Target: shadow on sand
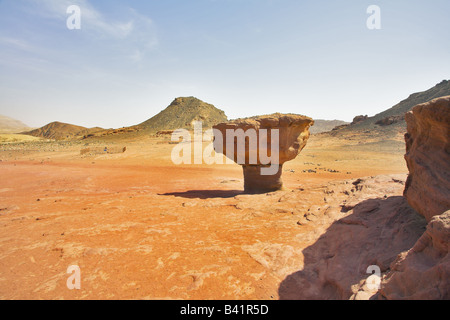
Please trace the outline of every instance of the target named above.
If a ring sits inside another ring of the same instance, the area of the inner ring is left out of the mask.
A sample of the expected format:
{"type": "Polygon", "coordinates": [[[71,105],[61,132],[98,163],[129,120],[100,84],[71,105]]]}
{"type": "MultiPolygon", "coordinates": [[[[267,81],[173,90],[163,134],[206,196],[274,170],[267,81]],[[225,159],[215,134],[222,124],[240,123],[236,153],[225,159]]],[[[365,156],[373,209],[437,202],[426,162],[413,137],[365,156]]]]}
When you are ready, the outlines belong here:
{"type": "Polygon", "coordinates": [[[176,192],[160,194],[158,195],[167,196],[172,196],[185,198],[192,199],[201,199],[224,198],[232,198],[245,192],[241,190],[190,190],[183,192],[176,192]]]}
{"type": "Polygon", "coordinates": [[[334,222],[316,242],[302,251],[304,258],[304,265],[302,269],[287,276],[281,283],[279,287],[279,296],[281,300],[302,300],[349,299],[353,293],[351,287],[368,277],[367,270],[368,266],[375,265],[379,266],[382,272],[386,272],[398,254],[411,248],[426,229],[426,220],[409,206],[405,198],[398,196],[384,199],[371,199],[360,202],[353,210],[352,214],[334,222]]]}

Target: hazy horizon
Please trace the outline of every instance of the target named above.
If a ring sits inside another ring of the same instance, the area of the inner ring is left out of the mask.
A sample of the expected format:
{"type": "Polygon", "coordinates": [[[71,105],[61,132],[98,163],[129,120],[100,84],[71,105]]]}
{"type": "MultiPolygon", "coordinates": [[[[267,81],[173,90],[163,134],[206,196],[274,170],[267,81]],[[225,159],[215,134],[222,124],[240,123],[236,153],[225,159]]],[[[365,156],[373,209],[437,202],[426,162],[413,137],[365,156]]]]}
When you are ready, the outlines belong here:
{"type": "Polygon", "coordinates": [[[131,1],[107,0],[2,0],[0,4],[0,114],[19,120],[31,127],[40,127],[55,121],[90,127],[116,128],[138,124],[159,113],[178,96],[194,96],[223,110],[230,119],[277,112],[303,114],[316,119],[352,121],[353,117],[360,114],[372,116],[393,106],[413,93],[426,90],[450,77],[450,44],[448,40],[450,2],[444,0],[424,1],[335,1],[255,0],[131,1]],[[65,22],[70,16],[66,10],[72,4],[81,8],[81,30],[69,30],[65,22]],[[366,24],[370,4],[381,8],[381,30],[370,30],[366,24]]]}

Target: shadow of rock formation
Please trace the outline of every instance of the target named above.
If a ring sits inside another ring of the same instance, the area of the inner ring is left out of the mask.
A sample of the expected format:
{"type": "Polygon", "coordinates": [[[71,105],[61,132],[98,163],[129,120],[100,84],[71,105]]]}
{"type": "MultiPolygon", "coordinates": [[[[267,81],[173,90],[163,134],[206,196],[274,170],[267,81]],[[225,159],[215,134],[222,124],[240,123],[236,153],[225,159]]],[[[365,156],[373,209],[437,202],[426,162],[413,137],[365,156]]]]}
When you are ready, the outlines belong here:
{"type": "Polygon", "coordinates": [[[371,275],[366,273],[369,266],[374,265],[378,266],[383,274],[389,271],[390,265],[397,257],[401,253],[411,248],[424,232],[427,224],[425,219],[409,206],[405,198],[400,196],[381,199],[371,199],[362,201],[353,208],[353,213],[333,223],[319,239],[312,245],[303,250],[304,260],[304,265],[302,269],[287,276],[279,286],[279,296],[281,300],[368,299],[376,294],[377,290],[372,291],[366,287],[365,280],[371,275]]]}
{"type": "Polygon", "coordinates": [[[158,195],[167,196],[172,196],[185,198],[192,199],[200,199],[225,198],[232,198],[236,196],[245,193],[241,190],[191,190],[183,192],[176,192],[160,194],[158,195]]]}

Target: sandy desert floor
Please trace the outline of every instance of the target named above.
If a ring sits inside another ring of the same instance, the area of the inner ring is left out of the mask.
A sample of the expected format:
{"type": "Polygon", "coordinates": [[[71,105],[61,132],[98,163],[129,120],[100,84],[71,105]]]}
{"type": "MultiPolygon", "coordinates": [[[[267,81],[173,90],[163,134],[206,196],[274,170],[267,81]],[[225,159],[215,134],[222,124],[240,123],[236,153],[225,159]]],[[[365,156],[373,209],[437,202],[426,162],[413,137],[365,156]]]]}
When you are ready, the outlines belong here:
{"type": "MultiPolygon", "coordinates": [[[[0,292],[0,299],[279,299],[279,284],[290,274],[303,268],[303,250],[315,243],[328,226],[326,222],[317,228],[314,212],[326,208],[341,208],[349,194],[328,192],[333,185],[348,184],[360,177],[396,174],[406,178],[407,168],[403,159],[404,143],[400,138],[393,142],[361,142],[318,135],[312,137],[298,158],[284,165],[283,179],[286,190],[260,195],[243,195],[242,168],[237,165],[174,165],[170,158],[172,146],[162,139],[153,139],[115,142],[128,148],[124,154],[81,156],[80,151],[85,143],[29,143],[0,145],[0,292]],[[81,290],[69,290],[65,284],[69,276],[66,272],[69,265],[78,265],[81,270],[81,290]]],[[[387,196],[401,195],[401,185],[387,196]]]]}

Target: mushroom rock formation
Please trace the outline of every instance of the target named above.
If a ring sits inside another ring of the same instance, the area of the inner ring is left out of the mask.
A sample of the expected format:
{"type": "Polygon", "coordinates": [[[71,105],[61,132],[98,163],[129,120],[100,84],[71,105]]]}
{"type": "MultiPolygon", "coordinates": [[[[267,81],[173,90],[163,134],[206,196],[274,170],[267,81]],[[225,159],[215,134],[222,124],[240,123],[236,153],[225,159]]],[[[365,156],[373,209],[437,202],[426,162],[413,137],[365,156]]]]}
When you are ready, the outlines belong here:
{"type": "Polygon", "coordinates": [[[261,193],[274,191],[282,189],[282,167],[284,163],[295,158],[305,146],[310,135],[309,128],[315,123],[311,118],[300,115],[275,113],[271,115],[261,116],[235,120],[213,126],[214,132],[214,148],[216,152],[223,153],[226,157],[243,166],[244,180],[244,189],[246,193],[261,193]],[[233,146],[233,150],[227,150],[227,144],[229,149],[233,146]]]}
{"type": "Polygon", "coordinates": [[[405,158],[409,171],[409,175],[406,184],[404,194],[407,199],[409,204],[429,221],[436,215],[439,215],[450,209],[450,96],[444,96],[416,106],[411,111],[406,114],[407,132],[405,136],[406,144],[406,151],[405,158]]]}

